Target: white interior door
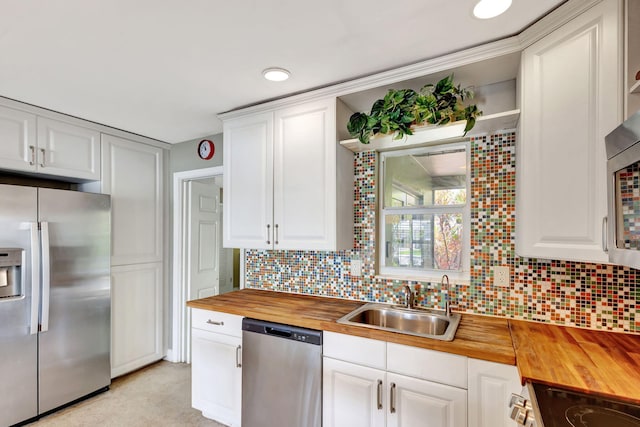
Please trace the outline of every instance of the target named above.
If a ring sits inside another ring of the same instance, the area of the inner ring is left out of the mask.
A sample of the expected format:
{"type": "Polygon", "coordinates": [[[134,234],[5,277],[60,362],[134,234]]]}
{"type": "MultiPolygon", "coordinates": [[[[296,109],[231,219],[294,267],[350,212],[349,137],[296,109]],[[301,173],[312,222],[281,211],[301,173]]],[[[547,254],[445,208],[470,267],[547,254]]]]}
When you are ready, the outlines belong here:
{"type": "Polygon", "coordinates": [[[218,294],[220,290],[220,250],[222,246],[221,229],[221,216],[220,187],[216,185],[210,180],[203,180],[199,181],[188,181],[187,186],[187,228],[187,249],[186,258],[188,269],[187,281],[189,285],[188,300],[203,298],[218,294]]]}

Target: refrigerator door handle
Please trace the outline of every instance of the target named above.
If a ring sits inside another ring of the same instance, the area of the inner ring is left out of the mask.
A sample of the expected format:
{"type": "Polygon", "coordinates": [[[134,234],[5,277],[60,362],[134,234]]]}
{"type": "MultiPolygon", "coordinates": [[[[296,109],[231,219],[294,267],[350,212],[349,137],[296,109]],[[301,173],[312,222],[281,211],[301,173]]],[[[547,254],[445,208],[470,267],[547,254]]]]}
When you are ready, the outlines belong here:
{"type": "Polygon", "coordinates": [[[38,228],[38,224],[34,222],[29,224],[30,228],[31,263],[31,304],[30,327],[30,334],[33,335],[38,332],[38,320],[40,296],[40,249],[38,228]]]}
{"type": "Polygon", "coordinates": [[[41,331],[44,332],[48,331],[49,321],[50,284],[50,257],[49,234],[49,223],[43,220],[40,224],[41,231],[42,251],[42,300],[41,323],[41,331]]]}

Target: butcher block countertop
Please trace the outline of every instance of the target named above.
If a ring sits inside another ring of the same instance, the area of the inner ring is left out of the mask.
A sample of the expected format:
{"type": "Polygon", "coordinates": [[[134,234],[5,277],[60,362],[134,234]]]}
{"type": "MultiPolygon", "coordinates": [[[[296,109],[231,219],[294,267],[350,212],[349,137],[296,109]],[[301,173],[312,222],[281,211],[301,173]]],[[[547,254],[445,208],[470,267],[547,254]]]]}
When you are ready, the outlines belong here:
{"type": "Polygon", "coordinates": [[[598,394],[640,403],[640,335],[624,334],[511,320],[510,324],[514,347],[516,352],[518,369],[524,382],[529,380],[553,386],[560,386],[586,393],[598,394]]]}
{"type": "Polygon", "coordinates": [[[517,365],[523,382],[530,381],[626,400],[640,404],[640,335],[624,334],[558,326],[547,324],[463,314],[460,325],[453,341],[447,342],[355,326],[339,324],[335,321],[365,303],[358,301],[249,289],[187,302],[190,307],[229,313],[264,320],[321,330],[341,333],[441,351],[506,364],[517,365]]]}
{"type": "Polygon", "coordinates": [[[453,341],[447,342],[392,332],[335,323],[338,319],[364,304],[364,302],[314,296],[249,289],[244,289],[229,293],[187,302],[188,307],[230,313],[262,320],[321,330],[341,333],[451,353],[494,362],[515,365],[516,360],[509,329],[508,321],[504,319],[463,314],[460,325],[453,341]]]}

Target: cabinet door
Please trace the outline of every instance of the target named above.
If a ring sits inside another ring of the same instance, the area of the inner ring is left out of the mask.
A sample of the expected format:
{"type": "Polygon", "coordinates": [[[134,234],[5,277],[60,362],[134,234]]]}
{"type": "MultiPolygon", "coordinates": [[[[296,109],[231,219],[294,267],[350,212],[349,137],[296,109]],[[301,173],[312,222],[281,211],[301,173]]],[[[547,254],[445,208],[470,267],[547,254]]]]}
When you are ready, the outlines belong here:
{"type": "Polygon", "coordinates": [[[37,121],[38,127],[38,172],[46,174],[85,180],[100,180],[100,135],[97,131],[50,119],[38,117],[37,121]]]}
{"type": "Polygon", "coordinates": [[[111,360],[112,378],[132,371],[155,361],[162,359],[163,355],[162,329],[163,323],[162,303],[163,299],[163,268],[162,263],[145,264],[111,267],[111,295],[112,299],[111,330],[112,339],[111,344],[111,360]]]}
{"type": "Polygon", "coordinates": [[[192,406],[202,412],[204,416],[230,426],[240,426],[241,414],[242,383],[240,355],[242,338],[195,329],[192,329],[192,406]]]}
{"type": "Polygon", "coordinates": [[[0,168],[5,169],[35,172],[36,168],[36,116],[28,113],[0,106],[0,168]]]}
{"type": "Polygon", "coordinates": [[[223,226],[223,247],[232,247],[263,249],[273,248],[273,230],[272,226],[273,204],[273,113],[266,113],[225,121],[224,126],[224,143],[223,155],[224,181],[223,204],[224,217],[223,226]]]}
{"type": "Polygon", "coordinates": [[[336,245],[336,157],[335,100],[331,99],[289,108],[275,112],[274,173],[274,249],[325,250],[334,250],[336,245]]]}
{"type": "Polygon", "coordinates": [[[606,0],[524,50],[522,56],[522,110],[518,151],[516,252],[522,256],[581,261],[606,262],[608,258],[602,248],[603,234],[603,218],[607,215],[606,194],[606,163],[604,136],[620,123],[622,116],[621,66],[622,58],[621,28],[619,24],[620,4],[619,0],[606,0]]]}
{"type": "Polygon", "coordinates": [[[387,379],[389,398],[389,407],[387,422],[387,427],[411,427],[418,426],[441,427],[467,427],[467,394],[466,390],[391,373],[387,373],[387,379]]]}
{"type": "Polygon", "coordinates": [[[323,362],[323,427],[384,427],[385,423],[386,396],[385,391],[385,371],[366,367],[324,357],[323,362]]]}
{"type": "Polygon", "coordinates": [[[517,369],[515,366],[501,364],[473,359],[469,359],[468,371],[469,377],[468,399],[469,419],[469,427],[514,427],[515,423],[510,417],[509,400],[512,393],[520,393],[522,387],[517,369]]]}
{"type": "Polygon", "coordinates": [[[163,261],[163,149],[126,140],[121,138],[102,134],[102,158],[103,162],[102,191],[112,196],[112,265],[122,265],[163,261]]]}

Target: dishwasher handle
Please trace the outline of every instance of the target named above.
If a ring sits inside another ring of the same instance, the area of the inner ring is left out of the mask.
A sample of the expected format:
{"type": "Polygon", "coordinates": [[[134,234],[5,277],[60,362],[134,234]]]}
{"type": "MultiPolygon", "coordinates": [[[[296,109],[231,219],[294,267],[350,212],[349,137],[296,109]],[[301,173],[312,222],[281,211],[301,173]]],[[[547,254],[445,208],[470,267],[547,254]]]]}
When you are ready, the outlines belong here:
{"type": "Polygon", "coordinates": [[[267,327],[269,326],[265,327],[265,333],[268,335],[274,335],[280,337],[286,338],[290,338],[292,336],[292,332],[287,330],[284,330],[273,327],[267,327]]]}

